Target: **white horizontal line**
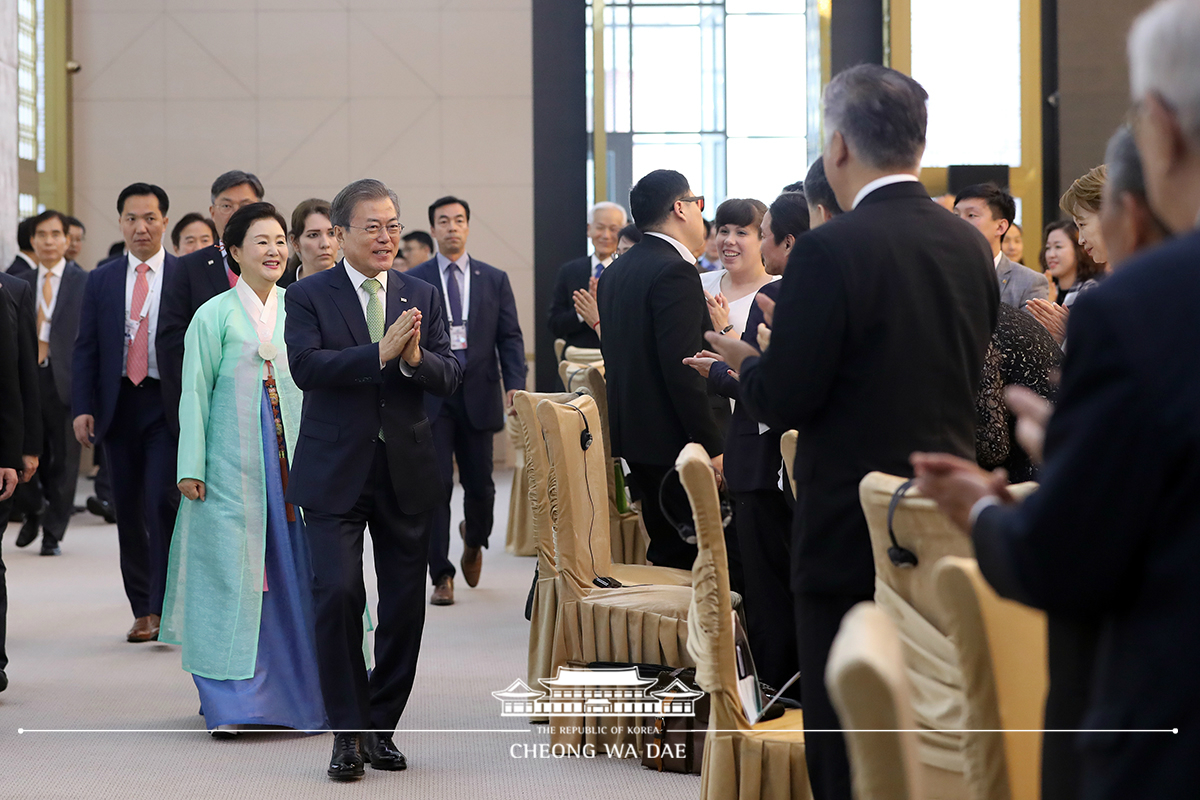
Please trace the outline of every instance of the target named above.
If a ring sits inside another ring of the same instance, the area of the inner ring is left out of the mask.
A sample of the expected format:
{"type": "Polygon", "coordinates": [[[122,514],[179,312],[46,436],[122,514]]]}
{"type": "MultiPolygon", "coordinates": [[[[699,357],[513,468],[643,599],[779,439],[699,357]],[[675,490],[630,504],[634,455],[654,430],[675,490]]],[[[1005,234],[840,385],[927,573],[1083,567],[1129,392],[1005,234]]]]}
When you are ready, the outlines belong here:
{"type": "MultiPolygon", "coordinates": [[[[1165,729],[860,729],[856,730],[834,729],[763,729],[753,732],[842,733],[852,732],[859,733],[1148,733],[1179,734],[1179,728],[1165,729]]],[[[541,731],[516,728],[512,729],[414,729],[382,730],[318,730],[310,731],[279,728],[239,730],[240,733],[377,733],[398,734],[421,733],[500,733],[508,734],[537,733],[541,731]]],[[[17,728],[18,734],[37,733],[210,733],[205,729],[35,729],[17,728]]],[[[725,729],[713,730],[704,729],[680,729],[683,732],[739,733],[754,729],[725,729]]],[[[544,727],[549,727],[542,723],[536,723],[544,727]]]]}

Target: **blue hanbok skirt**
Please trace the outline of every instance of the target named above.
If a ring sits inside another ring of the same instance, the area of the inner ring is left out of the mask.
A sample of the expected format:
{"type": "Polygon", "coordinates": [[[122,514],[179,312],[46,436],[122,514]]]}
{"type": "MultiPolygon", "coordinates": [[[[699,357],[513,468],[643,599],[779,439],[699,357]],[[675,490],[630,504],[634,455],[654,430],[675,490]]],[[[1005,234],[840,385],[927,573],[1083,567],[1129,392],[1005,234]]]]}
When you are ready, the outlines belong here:
{"type": "Polygon", "coordinates": [[[221,725],[252,724],[284,727],[299,730],[328,730],[317,665],[310,563],[302,519],[287,522],[274,415],[265,386],[261,408],[267,504],[267,524],[265,550],[266,589],[263,596],[256,665],[253,677],[245,680],[217,680],[193,675],[200,697],[202,711],[209,731],[221,725]]]}

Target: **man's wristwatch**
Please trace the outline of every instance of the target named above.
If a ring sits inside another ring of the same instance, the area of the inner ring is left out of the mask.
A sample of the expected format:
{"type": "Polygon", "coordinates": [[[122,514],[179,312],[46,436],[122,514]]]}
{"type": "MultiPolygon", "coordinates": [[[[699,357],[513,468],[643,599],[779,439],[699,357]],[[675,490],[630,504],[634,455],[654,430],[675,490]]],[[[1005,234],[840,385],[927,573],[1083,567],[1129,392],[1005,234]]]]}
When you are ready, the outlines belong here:
{"type": "Polygon", "coordinates": [[[720,331],[721,335],[725,335],[735,329],[732,323],[729,323],[725,328],[720,331]]]}

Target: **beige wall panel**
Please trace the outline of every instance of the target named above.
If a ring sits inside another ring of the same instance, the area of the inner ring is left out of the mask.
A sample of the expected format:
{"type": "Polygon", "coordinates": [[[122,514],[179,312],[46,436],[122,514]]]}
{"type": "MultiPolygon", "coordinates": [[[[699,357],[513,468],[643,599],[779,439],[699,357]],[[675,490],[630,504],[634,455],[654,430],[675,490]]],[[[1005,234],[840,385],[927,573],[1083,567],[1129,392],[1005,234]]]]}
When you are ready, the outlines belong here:
{"type": "Polygon", "coordinates": [[[119,236],[113,204],[121,187],[138,179],[161,183],[172,198],[171,217],[209,208],[208,186],[218,173],[234,167],[254,171],[264,180],[268,198],[288,216],[294,204],[312,195],[330,199],[349,180],[376,176],[398,191],[402,219],[407,228],[428,230],[426,207],[436,197],[453,192],[471,201],[473,214],[470,253],[509,272],[529,350],[537,318],[533,306],[531,0],[252,0],[74,0],[75,57],[84,67],[75,82],[75,204],[90,233],[81,262],[91,267],[119,236]]]}

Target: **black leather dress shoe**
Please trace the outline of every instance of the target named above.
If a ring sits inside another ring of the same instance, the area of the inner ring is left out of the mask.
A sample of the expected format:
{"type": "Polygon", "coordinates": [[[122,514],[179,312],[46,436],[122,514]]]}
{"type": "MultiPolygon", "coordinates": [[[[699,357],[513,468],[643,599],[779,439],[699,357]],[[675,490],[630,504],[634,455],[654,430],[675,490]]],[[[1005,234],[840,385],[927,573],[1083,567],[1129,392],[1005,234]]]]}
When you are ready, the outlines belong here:
{"type": "Polygon", "coordinates": [[[56,542],[44,540],[40,550],[39,556],[59,556],[62,554],[59,546],[56,542]]]}
{"type": "Polygon", "coordinates": [[[23,522],[16,540],[17,547],[26,547],[37,539],[39,533],[41,520],[40,516],[30,515],[26,515],[25,521],[23,522]]]}
{"type": "Polygon", "coordinates": [[[405,770],[407,766],[406,757],[396,748],[391,734],[365,733],[363,737],[363,755],[365,760],[370,763],[373,769],[395,771],[405,770]]]}
{"type": "Polygon", "coordinates": [[[86,507],[89,512],[104,519],[108,523],[113,525],[116,521],[115,511],[111,502],[103,500],[96,496],[89,496],[86,502],[86,507]]]}
{"type": "Polygon", "coordinates": [[[336,733],[331,759],[327,772],[328,776],[335,781],[353,781],[361,779],[365,775],[364,762],[359,753],[359,735],[354,733],[336,733]]]}

